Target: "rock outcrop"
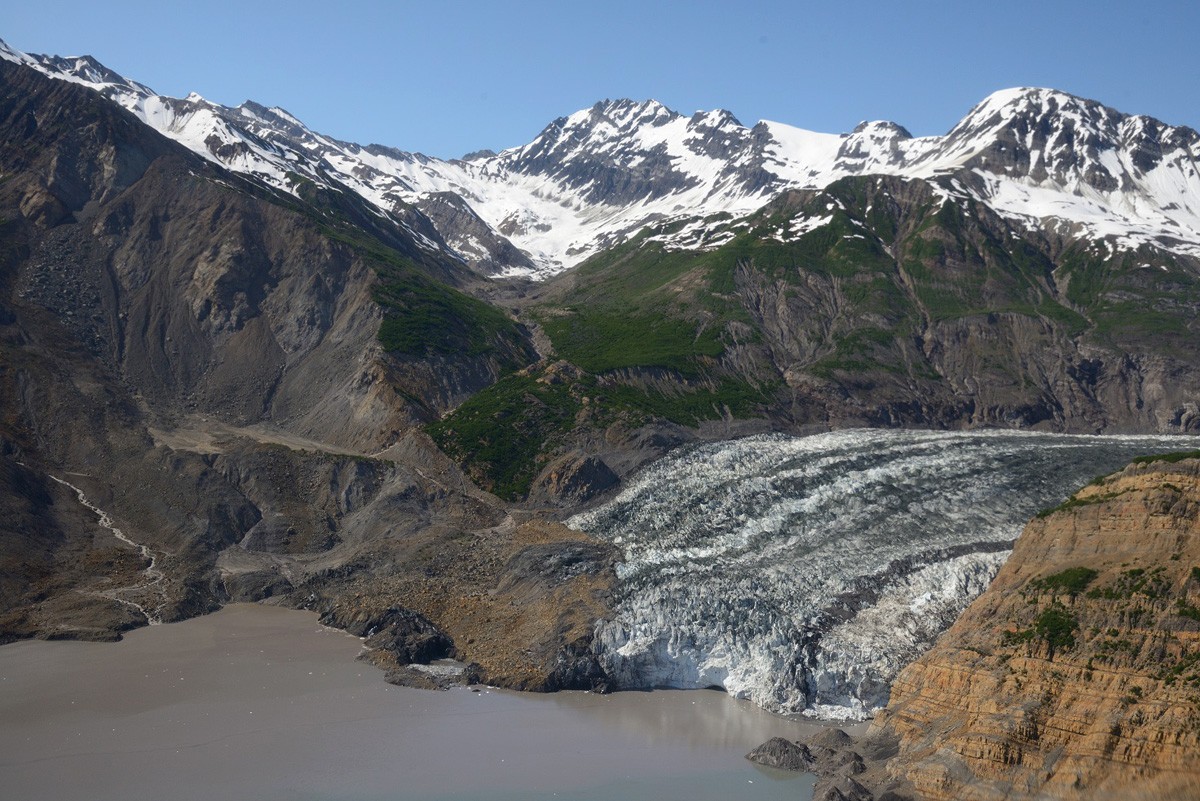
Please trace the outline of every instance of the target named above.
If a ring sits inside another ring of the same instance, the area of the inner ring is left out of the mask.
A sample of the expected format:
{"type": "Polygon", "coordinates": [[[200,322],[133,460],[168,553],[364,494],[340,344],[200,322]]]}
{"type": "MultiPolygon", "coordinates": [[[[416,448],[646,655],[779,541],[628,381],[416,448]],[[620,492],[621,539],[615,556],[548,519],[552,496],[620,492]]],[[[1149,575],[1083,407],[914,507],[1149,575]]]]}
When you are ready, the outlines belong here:
{"type": "Polygon", "coordinates": [[[899,755],[888,764],[892,776],[910,781],[920,797],[931,799],[1071,798],[1190,799],[1200,797],[1200,541],[1200,459],[1137,461],[1121,472],[1095,481],[1058,507],[1030,522],[996,579],[927,654],[905,669],[895,681],[887,710],[873,723],[872,736],[899,736],[899,755]]]}
{"type": "Polygon", "coordinates": [[[840,729],[829,728],[802,742],[792,742],[780,737],[775,737],[752,750],[745,758],[758,764],[782,770],[814,773],[818,778],[814,788],[813,801],[912,801],[911,788],[904,779],[886,776],[885,762],[896,753],[896,738],[892,735],[877,735],[857,741],[840,729]]]}
{"type": "Polygon", "coordinates": [[[804,744],[793,742],[781,737],[774,737],[747,753],[746,758],[758,764],[777,769],[791,771],[807,771],[811,769],[813,761],[810,751],[804,744]]]}

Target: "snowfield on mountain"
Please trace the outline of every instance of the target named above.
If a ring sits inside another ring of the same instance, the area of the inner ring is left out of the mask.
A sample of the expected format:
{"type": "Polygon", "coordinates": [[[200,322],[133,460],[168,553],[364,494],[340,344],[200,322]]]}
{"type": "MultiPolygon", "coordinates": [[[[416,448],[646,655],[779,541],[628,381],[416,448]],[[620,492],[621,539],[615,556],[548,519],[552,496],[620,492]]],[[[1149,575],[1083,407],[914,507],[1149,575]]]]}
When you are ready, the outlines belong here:
{"type": "MultiPolygon", "coordinates": [[[[50,76],[91,87],[198,154],[280,190],[296,193],[305,182],[357,193],[382,211],[403,215],[412,207],[429,215],[440,237],[413,230],[429,248],[444,248],[484,274],[545,279],[631,237],[650,223],[691,220],[693,237],[677,241],[703,247],[707,217],[745,217],[787,189],[821,189],[846,176],[889,175],[930,181],[944,197],[977,201],[1032,230],[1043,228],[1071,238],[1100,241],[1111,251],[1149,245],[1171,252],[1200,257],[1200,136],[1191,128],[1170,126],[1147,116],[1129,116],[1094,102],[1049,89],[1017,88],[998,91],[983,100],[946,135],[915,138],[892,122],[864,122],[847,134],[817,133],[770,120],[748,127],[722,109],[685,116],[655,101],[607,100],[553,121],[528,145],[457,160],[442,160],[381,145],[346,143],[311,130],[285,110],[248,101],[231,109],[193,94],[183,99],[164,97],[85,56],[67,58],[22,54],[0,43],[0,57],[35,67],[50,76]],[[479,225],[465,232],[461,214],[477,218],[479,225]],[[440,217],[449,203],[455,211],[453,226],[440,217]]],[[[802,231],[820,226],[820,218],[795,222],[802,231]]]]}

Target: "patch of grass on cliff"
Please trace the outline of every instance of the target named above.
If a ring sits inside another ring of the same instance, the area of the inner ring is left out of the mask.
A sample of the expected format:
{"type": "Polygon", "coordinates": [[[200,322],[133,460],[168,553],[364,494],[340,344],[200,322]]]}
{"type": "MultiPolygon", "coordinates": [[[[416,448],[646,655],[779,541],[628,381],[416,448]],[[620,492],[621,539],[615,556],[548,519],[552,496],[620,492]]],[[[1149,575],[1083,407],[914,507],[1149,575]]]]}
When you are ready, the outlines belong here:
{"type": "Polygon", "coordinates": [[[1011,645],[1027,643],[1033,640],[1034,634],[1032,629],[1024,629],[1015,631],[1007,630],[1002,633],[1002,643],[1005,645],[1011,645]]]}
{"type": "Polygon", "coordinates": [[[1186,460],[1196,459],[1200,459],[1200,451],[1186,451],[1184,452],[1174,452],[1159,454],[1139,456],[1133,459],[1131,463],[1141,465],[1159,462],[1171,464],[1186,460]]]}
{"type": "Polygon", "coordinates": [[[1104,259],[1081,250],[1073,249],[1067,251],[1059,260],[1059,268],[1069,279],[1066,290],[1066,295],[1070,302],[1084,308],[1090,308],[1106,290],[1111,274],[1111,268],[1104,259]]]}
{"type": "Polygon", "coordinates": [[[1091,314],[1096,322],[1098,332],[1115,340],[1125,342],[1133,340],[1142,345],[1153,345],[1161,348],[1170,342],[1194,336],[1189,325],[1193,318],[1193,313],[1188,310],[1160,308],[1156,298],[1143,296],[1134,300],[1106,303],[1091,314]]]}
{"type": "Polygon", "coordinates": [[[1074,632],[1079,628],[1077,620],[1072,616],[1066,608],[1058,604],[1054,604],[1043,611],[1034,622],[1033,631],[1054,650],[1069,649],[1075,646],[1075,639],[1074,632]]]}
{"type": "Polygon", "coordinates": [[[1042,611],[1034,621],[1031,628],[1015,631],[1005,631],[1002,636],[1002,642],[1006,645],[1029,643],[1036,639],[1045,642],[1049,647],[1051,652],[1073,648],[1076,643],[1075,633],[1079,628],[1078,622],[1062,604],[1055,603],[1042,611]]]}
{"type": "Polygon", "coordinates": [[[1033,590],[1046,591],[1056,594],[1079,595],[1098,575],[1098,571],[1085,567],[1074,567],[1031,581],[1029,585],[1033,590]]]}
{"type": "Polygon", "coordinates": [[[1036,514],[1036,518],[1043,519],[1059,512],[1064,512],[1091,505],[1102,503],[1116,498],[1132,490],[1121,490],[1123,491],[1098,494],[1082,497],[1072,496],[1057,506],[1041,510],[1036,514]]]}
{"type": "Polygon", "coordinates": [[[751,233],[738,238],[725,247],[725,266],[751,260],[755,268],[772,277],[795,281],[807,272],[847,279],[862,277],[875,273],[890,274],[895,265],[876,236],[865,225],[841,209],[827,210],[828,199],[819,197],[800,212],[809,219],[828,217],[828,222],[787,241],[774,238],[781,230],[785,237],[795,218],[795,213],[778,214],[762,219],[751,233]]]}
{"type": "Polygon", "coordinates": [[[1153,599],[1165,597],[1170,591],[1170,583],[1165,577],[1166,567],[1160,566],[1150,570],[1135,568],[1124,571],[1106,586],[1094,588],[1088,591],[1087,597],[1094,599],[1115,600],[1127,600],[1138,594],[1153,599]]]}
{"type": "Polygon", "coordinates": [[[1200,621],[1200,609],[1194,606],[1189,604],[1183,599],[1177,599],[1175,613],[1181,617],[1196,621],[1200,621]]]}
{"type": "MultiPolygon", "coordinates": [[[[1200,652],[1195,652],[1188,654],[1183,654],[1172,665],[1162,665],[1156,677],[1165,682],[1168,686],[1173,684],[1186,672],[1195,670],[1200,661],[1200,652]]],[[[1192,678],[1198,678],[1193,671],[1192,678]]]]}
{"type": "MultiPolygon", "coordinates": [[[[820,359],[807,368],[810,373],[825,378],[833,378],[836,371],[849,372],[874,370],[890,373],[903,373],[902,369],[889,359],[896,341],[901,336],[900,332],[874,327],[863,327],[849,332],[835,339],[835,352],[820,359]]],[[[931,371],[932,375],[926,377],[941,378],[931,371]]]]}
{"type": "Polygon", "coordinates": [[[770,401],[775,385],[759,387],[730,379],[723,379],[715,389],[701,388],[671,394],[620,384],[606,386],[599,390],[600,401],[615,410],[638,412],[650,417],[662,418],[682,425],[695,426],[703,421],[720,419],[728,414],[736,418],[751,418],[762,405],[770,401]]]}
{"type": "Polygon", "coordinates": [[[1048,507],[1041,510],[1036,513],[1036,519],[1044,519],[1056,513],[1070,510],[1082,506],[1087,505],[1087,502],[1074,496],[1072,496],[1061,503],[1053,507],[1048,507]]]}
{"type": "Polygon", "coordinates": [[[1061,274],[1065,276],[1067,298],[1094,321],[1096,335],[1111,342],[1128,343],[1149,347],[1158,352],[1170,352],[1190,356],[1195,335],[1195,300],[1200,292],[1200,282],[1174,259],[1146,249],[1107,258],[1078,248],[1067,251],[1059,260],[1061,274]]]}
{"type": "Polygon", "coordinates": [[[477,483],[505,500],[516,501],[528,495],[532,482],[551,457],[557,445],[580,424],[601,428],[622,419],[635,426],[657,418],[689,426],[727,416],[750,417],[771,399],[775,386],[754,387],[728,378],[712,388],[698,387],[669,394],[616,382],[601,383],[595,375],[583,374],[540,375],[511,375],[475,395],[443,419],[424,427],[441,449],[465,468],[477,483]]]}
{"type": "Polygon", "coordinates": [[[722,355],[726,348],[726,326],[732,322],[749,323],[749,317],[733,293],[732,276],[713,266],[725,261],[721,251],[672,251],[650,238],[657,233],[670,233],[671,228],[647,229],[635,239],[590,258],[574,270],[575,286],[552,302],[546,302],[533,311],[560,356],[595,374],[625,368],[662,368],[693,378],[700,374],[702,366],[722,355]]]}

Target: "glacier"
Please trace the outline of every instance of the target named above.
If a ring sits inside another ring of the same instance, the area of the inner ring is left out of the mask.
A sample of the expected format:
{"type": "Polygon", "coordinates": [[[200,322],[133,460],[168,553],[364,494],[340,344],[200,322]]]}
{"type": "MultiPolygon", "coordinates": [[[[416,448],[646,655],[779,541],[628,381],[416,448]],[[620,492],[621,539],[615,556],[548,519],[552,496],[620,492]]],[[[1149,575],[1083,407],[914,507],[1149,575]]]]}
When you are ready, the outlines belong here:
{"type": "Polygon", "coordinates": [[[924,652],[994,577],[1027,520],[1040,509],[1057,504],[1093,477],[1119,469],[1136,455],[1200,447],[1200,437],[1067,435],[1008,431],[957,432],[851,430],[801,437],[774,434],[702,445],[649,465],[612,501],[568,519],[570,526],[613,541],[621,550],[614,616],[597,624],[594,643],[604,667],[619,688],[718,688],[774,711],[831,719],[866,719],[887,702],[890,683],[900,668],[924,652]]]}

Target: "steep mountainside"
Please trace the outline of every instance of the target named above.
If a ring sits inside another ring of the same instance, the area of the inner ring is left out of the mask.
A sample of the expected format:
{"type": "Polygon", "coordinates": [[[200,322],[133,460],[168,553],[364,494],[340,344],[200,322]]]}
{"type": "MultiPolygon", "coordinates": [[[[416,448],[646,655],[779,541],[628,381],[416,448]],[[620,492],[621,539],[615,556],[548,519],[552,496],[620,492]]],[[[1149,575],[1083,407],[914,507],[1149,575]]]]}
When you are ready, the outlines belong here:
{"type": "Polygon", "coordinates": [[[900,751],[888,770],[912,783],[921,797],[936,799],[1071,798],[1192,799],[1200,793],[1195,765],[1200,749],[1200,460],[1142,460],[1114,475],[1096,481],[1028,525],[996,580],[928,652],[896,679],[888,709],[873,725],[874,735],[900,735],[900,751]]]}
{"type": "Polygon", "coordinates": [[[392,632],[376,642],[393,664],[414,658],[413,640],[440,642],[439,656],[452,648],[493,681],[519,686],[591,685],[585,647],[609,577],[607,548],[560,528],[513,518],[495,498],[478,491],[415,428],[535,356],[524,329],[499,310],[453,288],[467,277],[461,266],[416,236],[402,219],[379,215],[356,197],[313,189],[298,196],[272,191],[196,156],[84,87],[49,79],[26,67],[0,60],[0,508],[5,509],[0,574],[0,636],[111,637],[124,628],[194,615],[229,600],[267,597],[324,611],[333,623],[392,632]],[[503,620],[511,636],[478,643],[455,598],[468,598],[481,619],[503,620]]]}
{"type": "Polygon", "coordinates": [[[1200,364],[1193,344],[1200,333],[1200,260],[1147,246],[1128,253],[1015,225],[980,202],[954,199],[926,181],[877,176],[842,179],[821,191],[787,192],[750,217],[658,226],[538,287],[524,303],[547,338],[542,348],[575,367],[540,368],[486,390],[429,430],[444,449],[462,461],[485,486],[501,486],[524,457],[529,478],[582,442],[603,460],[612,424],[650,416],[689,426],[764,418],[780,429],[820,426],[1016,427],[1092,433],[1196,431],[1200,425],[1200,364]],[[501,465],[483,444],[482,421],[498,413],[523,420],[522,450],[505,450],[501,465]],[[542,400],[536,408],[523,402],[527,396],[542,400]]]}
{"type": "Polygon", "coordinates": [[[773,430],[803,432],[850,426],[1036,428],[1078,432],[1187,432],[1200,430],[1200,395],[1197,134],[1048,90],[1014,90],[989,97],[946,136],[915,139],[893,123],[869,123],[842,137],[765,122],[748,129],[723,111],[682,116],[654,102],[607,101],[554,122],[529,146],[450,162],[322,137],[279,108],[164,98],[86,58],[29,57],[0,45],[0,493],[5,550],[0,555],[0,639],[33,636],[113,637],[124,628],[194,615],[229,600],[265,599],[322,610],[325,620],[370,637],[377,661],[400,678],[406,665],[454,652],[491,682],[533,688],[602,686],[607,680],[592,641],[611,608],[616,549],[553,521],[621,485],[637,468],[683,444],[773,430]]]}

